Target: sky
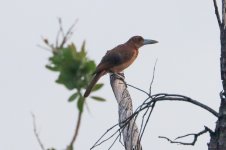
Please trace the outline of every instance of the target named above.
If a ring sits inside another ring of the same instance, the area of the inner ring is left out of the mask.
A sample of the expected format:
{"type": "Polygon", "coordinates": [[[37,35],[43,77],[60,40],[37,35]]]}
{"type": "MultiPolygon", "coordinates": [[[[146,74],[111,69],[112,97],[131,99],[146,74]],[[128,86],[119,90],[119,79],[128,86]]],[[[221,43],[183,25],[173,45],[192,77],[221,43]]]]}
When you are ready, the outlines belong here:
{"type": "MultiPolygon", "coordinates": [[[[212,1],[200,0],[192,0],[188,1],[176,0],[164,1],[158,0],[126,0],[122,1],[118,0],[41,0],[37,1],[31,0],[10,0],[6,1],[0,0],[0,11],[1,24],[0,29],[1,52],[0,59],[1,76],[0,81],[1,92],[0,97],[0,149],[9,150],[41,150],[34,135],[31,113],[35,113],[37,129],[45,148],[54,147],[60,150],[65,149],[72,137],[77,115],[76,103],[68,103],[67,99],[74,91],[69,91],[64,87],[55,83],[58,74],[50,71],[45,68],[51,53],[38,47],[43,44],[42,37],[47,38],[54,43],[58,27],[57,17],[62,17],[65,30],[78,18],[73,38],[70,40],[80,47],[85,39],[89,58],[93,59],[98,63],[106,51],[128,40],[132,35],[140,35],[148,39],[159,40],[158,44],[145,46],[140,49],[139,56],[132,66],[125,70],[126,82],[147,91],[151,81],[155,61],[158,59],[152,91],[156,93],[173,93],[186,95],[203,103],[218,111],[220,101],[219,96],[221,89],[219,58],[220,54],[219,31],[214,12],[212,1]]],[[[184,146],[170,143],[157,137],[164,136],[172,138],[186,134],[199,132],[206,126],[214,130],[216,119],[212,114],[198,107],[188,103],[164,101],[157,104],[146,129],[142,143],[144,149],[193,150],[206,150],[209,139],[209,134],[201,136],[195,146],[184,146]]],[[[78,139],[75,144],[75,149],[85,150],[90,148],[104,132],[118,121],[118,115],[117,104],[109,83],[109,76],[105,75],[100,81],[106,84],[97,94],[107,99],[106,103],[98,103],[88,98],[89,110],[85,110],[78,139]]],[[[134,109],[140,105],[145,97],[141,92],[129,88],[133,101],[134,109]]],[[[102,150],[108,149],[110,143],[106,143],[95,150],[102,150]]],[[[124,150],[118,142],[112,149],[124,150]]]]}

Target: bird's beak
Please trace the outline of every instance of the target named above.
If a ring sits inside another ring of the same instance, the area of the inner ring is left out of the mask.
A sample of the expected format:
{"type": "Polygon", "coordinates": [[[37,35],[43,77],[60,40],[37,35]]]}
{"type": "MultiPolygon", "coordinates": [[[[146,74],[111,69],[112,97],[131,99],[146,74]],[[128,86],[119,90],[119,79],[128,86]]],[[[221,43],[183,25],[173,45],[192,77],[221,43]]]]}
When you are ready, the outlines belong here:
{"type": "Polygon", "coordinates": [[[155,40],[145,39],[144,38],[143,45],[152,44],[158,43],[159,42],[155,40]]]}

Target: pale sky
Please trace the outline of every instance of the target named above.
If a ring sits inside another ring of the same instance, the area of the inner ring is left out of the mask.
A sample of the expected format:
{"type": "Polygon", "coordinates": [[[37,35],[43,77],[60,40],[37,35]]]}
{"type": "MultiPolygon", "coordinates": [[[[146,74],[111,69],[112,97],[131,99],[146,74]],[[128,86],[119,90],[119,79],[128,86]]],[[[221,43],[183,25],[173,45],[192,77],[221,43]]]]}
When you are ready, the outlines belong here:
{"type": "MultiPolygon", "coordinates": [[[[66,102],[71,93],[64,87],[55,83],[58,74],[50,71],[44,67],[48,62],[48,58],[52,54],[36,46],[42,43],[41,36],[46,37],[51,41],[55,41],[58,25],[57,18],[62,17],[65,29],[69,27],[75,20],[79,18],[72,41],[79,47],[85,39],[89,57],[98,63],[106,51],[128,40],[133,34],[160,41],[158,44],[141,47],[138,58],[132,66],[125,71],[127,82],[144,90],[148,90],[151,81],[153,66],[158,57],[155,79],[153,86],[153,93],[164,92],[182,94],[189,96],[209,106],[218,111],[219,103],[219,93],[221,89],[219,58],[220,51],[218,26],[215,17],[212,0],[191,0],[187,1],[177,0],[164,1],[156,0],[126,0],[122,1],[118,0],[43,0],[36,1],[32,0],[9,0],[5,1],[1,0],[0,9],[1,26],[0,30],[1,52],[0,58],[1,72],[0,84],[1,90],[0,119],[0,150],[41,150],[35,138],[33,131],[31,112],[35,114],[40,137],[46,148],[53,147],[62,150],[69,144],[73,134],[77,115],[76,102],[72,103],[66,102]]],[[[162,102],[157,104],[144,135],[142,143],[144,150],[154,149],[159,150],[205,150],[209,141],[209,134],[201,136],[195,146],[184,146],[173,144],[157,137],[160,135],[172,138],[189,133],[194,133],[203,130],[204,124],[214,130],[216,118],[208,112],[190,104],[181,102],[162,102]]],[[[85,110],[78,139],[74,149],[85,150],[89,149],[104,132],[118,121],[117,105],[109,83],[109,76],[105,75],[100,81],[105,83],[103,89],[96,94],[106,98],[108,102],[100,103],[88,99],[90,111],[85,110]]],[[[141,104],[145,97],[141,92],[129,88],[134,104],[134,108],[141,104]]],[[[104,150],[110,147],[110,142],[96,148],[96,150],[104,150]]],[[[122,146],[117,143],[111,150],[123,150],[122,146]]]]}

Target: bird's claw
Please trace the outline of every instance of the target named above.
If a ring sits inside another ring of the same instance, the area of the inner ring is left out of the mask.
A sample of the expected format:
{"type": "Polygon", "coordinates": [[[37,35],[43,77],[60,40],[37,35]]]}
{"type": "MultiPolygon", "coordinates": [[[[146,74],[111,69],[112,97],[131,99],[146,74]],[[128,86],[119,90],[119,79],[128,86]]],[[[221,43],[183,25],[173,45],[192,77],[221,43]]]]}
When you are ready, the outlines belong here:
{"type": "Polygon", "coordinates": [[[115,75],[115,79],[116,78],[122,81],[126,87],[127,89],[127,85],[124,79],[125,79],[124,73],[114,73],[111,75],[115,75]]]}

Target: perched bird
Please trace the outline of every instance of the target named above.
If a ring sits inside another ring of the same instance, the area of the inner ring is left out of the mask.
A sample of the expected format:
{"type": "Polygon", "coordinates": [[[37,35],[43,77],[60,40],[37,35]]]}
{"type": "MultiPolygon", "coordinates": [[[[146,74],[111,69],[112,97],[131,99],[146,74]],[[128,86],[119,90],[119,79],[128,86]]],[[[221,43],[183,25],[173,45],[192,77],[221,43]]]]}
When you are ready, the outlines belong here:
{"type": "Polygon", "coordinates": [[[84,94],[84,97],[88,97],[92,89],[97,82],[100,78],[102,76],[106,74],[107,73],[119,73],[125,69],[132,64],[137,57],[138,55],[138,49],[144,45],[158,43],[158,41],[147,39],[142,38],[144,37],[138,36],[132,36],[128,41],[123,44],[119,45],[111,50],[107,51],[107,52],[99,64],[98,64],[94,73],[94,75],[86,90],[84,94]]]}

